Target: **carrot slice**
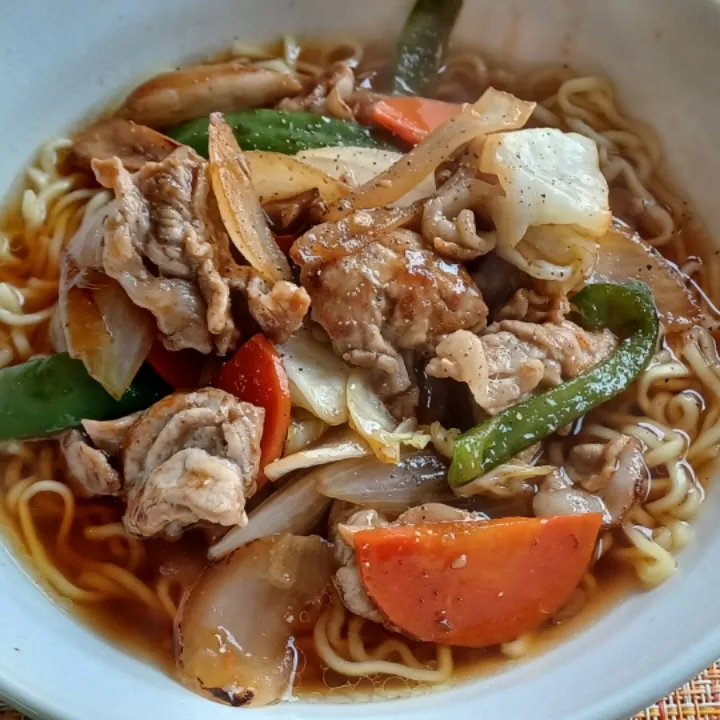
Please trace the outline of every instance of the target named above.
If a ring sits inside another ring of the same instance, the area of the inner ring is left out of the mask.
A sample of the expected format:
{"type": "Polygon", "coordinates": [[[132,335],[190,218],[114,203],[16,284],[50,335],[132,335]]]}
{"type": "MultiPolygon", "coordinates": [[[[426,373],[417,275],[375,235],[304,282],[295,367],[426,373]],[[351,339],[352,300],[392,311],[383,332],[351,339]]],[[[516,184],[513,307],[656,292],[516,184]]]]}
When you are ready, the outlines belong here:
{"type": "Polygon", "coordinates": [[[458,113],[463,109],[461,105],[420,97],[388,97],[375,104],[371,114],[373,121],[411,144],[417,144],[426,138],[433,130],[458,113]]]}
{"type": "Polygon", "coordinates": [[[357,532],[354,536],[357,563],[365,589],[387,619],[408,634],[420,640],[458,646],[483,647],[510,641],[542,624],[565,603],[582,578],[590,562],[602,519],[599,513],[545,518],[510,518],[473,523],[433,523],[388,527],[357,532]]]}
{"type": "Polygon", "coordinates": [[[267,464],[281,457],[290,421],[291,402],[288,378],[280,357],[271,341],[261,334],[257,334],[238,349],[232,358],[221,367],[213,383],[217,387],[233,394],[242,400],[265,409],[265,417],[263,435],[261,443],[261,474],[258,480],[258,485],[264,484],[265,480],[262,470],[267,464]]]}
{"type": "Polygon", "coordinates": [[[192,349],[186,349],[178,351],[171,351],[165,348],[161,342],[157,341],[152,345],[146,360],[157,373],[162,378],[174,389],[190,389],[198,386],[201,373],[207,359],[202,353],[192,349]]]}

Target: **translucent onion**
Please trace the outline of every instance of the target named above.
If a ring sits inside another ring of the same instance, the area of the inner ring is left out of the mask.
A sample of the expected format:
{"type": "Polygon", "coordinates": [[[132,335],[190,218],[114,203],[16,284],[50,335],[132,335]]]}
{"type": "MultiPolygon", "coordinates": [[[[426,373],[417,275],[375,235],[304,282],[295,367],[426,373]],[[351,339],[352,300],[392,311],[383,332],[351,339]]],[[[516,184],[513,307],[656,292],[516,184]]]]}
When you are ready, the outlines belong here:
{"type": "Polygon", "coordinates": [[[284,344],[278,347],[289,381],[293,406],[306,409],[329,425],[336,426],[347,422],[348,416],[346,393],[347,380],[350,370],[347,365],[334,355],[331,348],[315,339],[309,330],[300,330],[284,344]]]}
{"type": "Polygon", "coordinates": [[[133,303],[118,282],[104,274],[102,260],[104,241],[104,222],[111,206],[106,206],[85,220],[72,240],[62,260],[59,294],[58,323],[62,326],[66,348],[71,356],[83,362],[90,376],[99,382],[114,398],[119,399],[127,389],[144,361],[156,336],[156,324],[151,314],[133,303]]]}
{"type": "Polygon", "coordinates": [[[344,428],[328,433],[321,442],[301,451],[275,461],[265,466],[264,471],[268,479],[274,481],[294,471],[335,462],[342,460],[366,456],[373,452],[361,436],[348,428],[344,428]]]}
{"type": "Polygon", "coordinates": [[[522,101],[509,94],[489,88],[476,103],[467,106],[457,115],[447,121],[406,154],[391,167],[334,204],[330,209],[327,220],[335,220],[355,210],[389,205],[403,197],[417,186],[443,162],[450,159],[459,147],[479,136],[503,130],[520,129],[528,120],[536,103],[522,101]]]}
{"type": "Polygon", "coordinates": [[[308,535],[320,521],[330,504],[330,498],[317,491],[315,479],[311,473],[297,480],[290,482],[275,492],[250,513],[247,525],[232,529],[208,550],[208,557],[213,561],[259,538],[282,533],[290,533],[296,535],[308,535]]]}
{"type": "Polygon", "coordinates": [[[369,444],[378,459],[386,463],[399,463],[401,445],[409,445],[418,449],[424,448],[430,441],[430,435],[397,425],[393,417],[372,387],[367,375],[355,371],[349,377],[347,387],[347,404],[350,417],[350,424],[369,444]]]}
{"type": "Polygon", "coordinates": [[[267,279],[273,282],[292,279],[289,263],[273,237],[249,175],[248,166],[231,129],[219,113],[214,113],[210,116],[209,135],[209,153],[212,187],[225,228],[236,247],[251,266],[267,279]]]}
{"type": "MultiPolygon", "coordinates": [[[[356,147],[327,147],[309,149],[297,153],[296,157],[318,168],[332,177],[350,182],[355,186],[367,183],[403,158],[403,153],[376,148],[356,147]]],[[[398,206],[407,206],[418,200],[430,197],[435,194],[436,187],[434,174],[430,174],[409,193],[394,203],[398,206]]],[[[343,194],[347,194],[347,188],[343,194]]]]}
{"type": "Polygon", "coordinates": [[[263,205],[269,202],[283,200],[309,190],[318,189],[321,198],[328,204],[348,193],[347,185],[313,165],[284,154],[265,151],[246,151],[244,155],[250,170],[250,176],[253,187],[263,205]]]}
{"type": "Polygon", "coordinates": [[[447,483],[447,465],[436,453],[420,451],[402,457],[397,465],[382,463],[375,456],[342,461],[331,466],[324,466],[312,471],[309,476],[315,479],[318,491],[327,497],[374,509],[382,513],[401,513],[410,508],[427,503],[451,503],[455,498],[447,483]]]}
{"type": "Polygon", "coordinates": [[[698,323],[700,316],[700,309],[689,291],[684,278],[678,269],[628,228],[616,224],[608,233],[598,240],[600,255],[590,282],[610,282],[621,283],[630,280],[641,280],[649,286],[666,330],[671,331],[680,331],[698,323]]]}
{"type": "Polygon", "coordinates": [[[246,705],[261,706],[276,702],[287,696],[297,669],[298,655],[293,643],[294,634],[309,631],[317,618],[329,589],[334,568],[333,553],[328,543],[316,536],[277,535],[261,539],[239,549],[204,572],[185,599],[180,609],[175,628],[178,670],[182,680],[195,691],[213,700],[237,707],[246,705]]]}

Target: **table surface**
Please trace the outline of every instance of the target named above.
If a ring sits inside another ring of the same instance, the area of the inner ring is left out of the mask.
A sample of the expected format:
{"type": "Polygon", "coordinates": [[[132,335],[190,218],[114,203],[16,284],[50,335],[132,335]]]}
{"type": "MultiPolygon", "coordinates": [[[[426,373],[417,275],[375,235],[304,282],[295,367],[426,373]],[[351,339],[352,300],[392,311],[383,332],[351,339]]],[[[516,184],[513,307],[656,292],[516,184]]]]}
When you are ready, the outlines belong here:
{"type": "MultiPolygon", "coordinates": [[[[720,720],[720,660],[705,671],[666,697],[635,716],[632,720],[720,720]]],[[[0,703],[0,720],[27,720],[18,712],[5,708],[0,703]]]]}

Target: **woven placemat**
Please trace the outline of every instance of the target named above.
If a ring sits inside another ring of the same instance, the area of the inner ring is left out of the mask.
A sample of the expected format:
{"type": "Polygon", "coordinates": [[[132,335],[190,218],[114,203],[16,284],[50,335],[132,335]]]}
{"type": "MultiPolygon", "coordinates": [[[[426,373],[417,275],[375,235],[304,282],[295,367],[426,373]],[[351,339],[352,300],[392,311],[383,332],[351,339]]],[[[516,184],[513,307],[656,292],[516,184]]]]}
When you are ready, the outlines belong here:
{"type": "MultiPolygon", "coordinates": [[[[666,697],[635,716],[632,720],[720,720],[720,660],[705,671],[666,697]]],[[[21,714],[6,707],[0,703],[0,720],[27,720],[21,714]]]]}

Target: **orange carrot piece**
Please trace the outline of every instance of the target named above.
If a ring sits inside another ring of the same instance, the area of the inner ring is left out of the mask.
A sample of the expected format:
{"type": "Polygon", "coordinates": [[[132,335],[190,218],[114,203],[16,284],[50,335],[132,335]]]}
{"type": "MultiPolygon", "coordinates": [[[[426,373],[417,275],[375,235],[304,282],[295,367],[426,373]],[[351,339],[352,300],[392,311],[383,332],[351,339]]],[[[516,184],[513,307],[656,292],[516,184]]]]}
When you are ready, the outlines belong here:
{"type": "Polygon", "coordinates": [[[371,116],[374,122],[398,136],[402,139],[412,144],[417,144],[426,138],[433,130],[458,113],[463,109],[461,105],[420,97],[387,97],[374,105],[371,116]]]}
{"type": "Polygon", "coordinates": [[[357,532],[354,536],[357,563],[365,589],[386,618],[409,635],[420,640],[458,646],[483,647],[511,641],[542,624],[566,602],[588,568],[602,520],[599,513],[545,518],[509,518],[470,523],[431,523],[374,529],[357,532]]]}
{"type": "Polygon", "coordinates": [[[264,429],[261,444],[261,474],[258,480],[259,486],[266,482],[262,470],[267,464],[281,457],[290,421],[291,403],[289,383],[282,361],[272,342],[261,334],[257,334],[238,349],[231,359],[222,366],[215,378],[213,385],[233,394],[242,400],[265,409],[264,429]]]}

